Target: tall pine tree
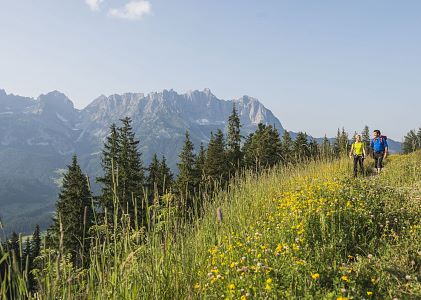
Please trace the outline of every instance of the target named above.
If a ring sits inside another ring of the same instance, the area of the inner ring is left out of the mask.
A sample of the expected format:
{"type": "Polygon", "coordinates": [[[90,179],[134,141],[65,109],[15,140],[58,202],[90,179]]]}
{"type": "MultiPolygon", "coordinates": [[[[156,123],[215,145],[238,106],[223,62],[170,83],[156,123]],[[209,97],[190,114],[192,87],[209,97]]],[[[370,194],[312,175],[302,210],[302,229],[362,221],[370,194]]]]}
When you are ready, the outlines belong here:
{"type": "Polygon", "coordinates": [[[182,198],[186,201],[189,197],[194,195],[194,193],[196,186],[196,178],[195,161],[194,146],[190,139],[189,131],[186,131],[184,145],[179,155],[179,163],[177,164],[179,172],[176,181],[176,186],[178,191],[182,198]]]}
{"type": "Polygon", "coordinates": [[[218,129],[215,135],[211,133],[211,138],[208,146],[206,159],[205,164],[205,172],[208,183],[212,186],[216,184],[224,184],[228,180],[229,168],[226,163],[226,157],[224,149],[225,147],[224,136],[222,130],[218,129]]]}
{"type": "Polygon", "coordinates": [[[56,214],[53,220],[53,225],[49,228],[55,242],[65,254],[70,253],[75,266],[83,266],[87,259],[87,255],[89,250],[89,239],[88,231],[92,223],[92,207],[91,203],[92,197],[91,193],[89,189],[87,177],[83,174],[77,161],[77,157],[73,155],[72,162],[64,176],[62,189],[59,194],[58,200],[56,204],[56,214]]]}
{"type": "Polygon", "coordinates": [[[241,149],[241,140],[240,127],[241,129],[240,119],[236,109],[235,104],[233,104],[232,112],[228,119],[227,139],[226,143],[227,149],[227,158],[229,165],[229,172],[233,173],[237,170],[241,169],[243,163],[243,159],[241,149]]]}
{"type": "Polygon", "coordinates": [[[145,221],[146,211],[143,201],[144,199],[143,195],[145,179],[144,174],[143,163],[141,159],[141,155],[138,149],[139,141],[135,139],[135,134],[131,125],[132,121],[128,116],[127,118],[121,119],[122,127],[118,128],[119,135],[119,150],[117,154],[118,168],[118,185],[117,185],[119,205],[124,213],[129,215],[131,219],[131,223],[134,224],[136,218],[140,217],[140,221],[145,221]],[[139,216],[135,214],[137,208],[139,216]]]}
{"type": "Polygon", "coordinates": [[[98,198],[100,207],[101,207],[104,215],[106,210],[108,215],[104,216],[110,221],[114,213],[117,197],[116,189],[117,183],[119,166],[118,163],[118,155],[120,150],[119,141],[119,136],[117,128],[115,124],[110,125],[110,133],[107,137],[102,151],[101,164],[104,173],[102,177],[97,177],[97,182],[101,184],[102,188],[101,196],[98,198]]]}
{"type": "Polygon", "coordinates": [[[284,132],[282,136],[281,147],[281,152],[282,160],[285,164],[294,163],[293,148],[293,141],[290,134],[287,130],[284,130],[284,132]]]}

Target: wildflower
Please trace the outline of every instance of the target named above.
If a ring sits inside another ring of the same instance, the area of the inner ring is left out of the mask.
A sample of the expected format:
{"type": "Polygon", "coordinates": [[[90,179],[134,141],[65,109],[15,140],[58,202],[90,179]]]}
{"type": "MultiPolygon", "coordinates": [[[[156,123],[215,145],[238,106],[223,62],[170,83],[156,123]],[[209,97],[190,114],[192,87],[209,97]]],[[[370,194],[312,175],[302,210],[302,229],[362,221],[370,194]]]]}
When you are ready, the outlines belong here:
{"type": "Polygon", "coordinates": [[[349,280],[348,276],[345,275],[341,277],[341,281],[342,280],[346,282],[350,281],[349,280]]]}
{"type": "Polygon", "coordinates": [[[316,280],[320,278],[320,274],[319,273],[315,273],[311,275],[312,279],[316,280]]]}
{"type": "Polygon", "coordinates": [[[200,284],[198,283],[197,282],[194,286],[195,289],[200,289],[200,284]]]}
{"type": "Polygon", "coordinates": [[[406,275],[405,278],[407,280],[411,280],[411,276],[410,275],[406,275]]]}
{"type": "Polygon", "coordinates": [[[369,291],[367,291],[367,295],[370,296],[374,295],[373,294],[373,292],[369,291]]]}
{"type": "Polygon", "coordinates": [[[372,259],[373,257],[373,255],[372,254],[368,254],[367,258],[368,256],[368,259],[372,259]]]}
{"type": "Polygon", "coordinates": [[[232,283],[228,285],[228,289],[230,290],[234,290],[235,288],[235,284],[232,283]]]}
{"type": "Polygon", "coordinates": [[[266,281],[266,283],[271,284],[273,280],[270,278],[269,277],[266,281]]]}
{"type": "Polygon", "coordinates": [[[347,300],[350,298],[344,297],[337,297],[336,300],[347,300]]]}

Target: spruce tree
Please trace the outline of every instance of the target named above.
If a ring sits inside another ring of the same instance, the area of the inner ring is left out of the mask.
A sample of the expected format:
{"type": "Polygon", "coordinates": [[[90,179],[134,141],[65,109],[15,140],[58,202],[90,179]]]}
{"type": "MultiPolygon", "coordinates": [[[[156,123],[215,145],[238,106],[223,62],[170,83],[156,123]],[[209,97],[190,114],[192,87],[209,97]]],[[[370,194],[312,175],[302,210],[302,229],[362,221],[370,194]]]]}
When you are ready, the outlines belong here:
{"type": "Polygon", "coordinates": [[[212,187],[215,184],[223,184],[227,181],[229,172],[229,167],[226,163],[226,158],[224,150],[225,146],[224,137],[223,133],[219,128],[216,134],[211,133],[211,137],[208,146],[206,159],[205,164],[205,170],[206,178],[212,187]]]}
{"type": "Polygon", "coordinates": [[[313,159],[317,159],[319,156],[319,146],[316,139],[314,138],[312,138],[308,145],[310,157],[313,159]]]}
{"type": "MultiPolygon", "coordinates": [[[[37,224],[33,233],[32,238],[30,244],[30,270],[37,269],[41,268],[40,267],[37,263],[35,259],[40,255],[41,247],[41,243],[40,228],[38,224],[37,224]]],[[[35,292],[37,288],[35,279],[33,274],[29,272],[28,283],[29,289],[31,292],[35,292]]]]}
{"type": "Polygon", "coordinates": [[[255,170],[256,171],[273,166],[281,160],[282,154],[282,144],[278,132],[275,128],[270,125],[265,125],[260,123],[254,133],[249,135],[246,140],[243,147],[244,157],[245,162],[247,167],[255,170]]]}
{"type": "Polygon", "coordinates": [[[326,135],[325,135],[322,142],[320,149],[322,157],[326,158],[330,158],[332,155],[332,151],[331,144],[329,140],[326,135]]]}
{"type": "Polygon", "coordinates": [[[339,157],[341,154],[341,133],[338,127],[337,134],[333,147],[333,152],[336,157],[339,157]]]}
{"type": "Polygon", "coordinates": [[[202,142],[200,145],[199,151],[196,156],[195,161],[195,169],[197,174],[196,174],[198,182],[198,186],[201,183],[202,179],[205,175],[205,171],[206,155],[206,150],[202,142]]]}
{"type": "Polygon", "coordinates": [[[150,195],[153,195],[160,192],[160,163],[156,154],[157,153],[155,153],[152,158],[151,162],[148,168],[147,169],[148,171],[147,184],[150,195]]]}
{"type": "Polygon", "coordinates": [[[405,135],[403,144],[402,145],[402,149],[404,153],[410,153],[419,149],[420,150],[418,137],[415,131],[416,130],[411,130],[405,135]]]}
{"type": "Polygon", "coordinates": [[[165,155],[164,157],[163,155],[161,161],[159,164],[159,183],[158,187],[161,194],[161,195],[170,190],[173,184],[173,178],[174,176],[167,164],[165,155]]]}
{"type": "Polygon", "coordinates": [[[286,164],[292,163],[294,162],[293,149],[293,141],[290,134],[287,130],[284,130],[284,132],[282,136],[281,148],[282,150],[281,151],[282,161],[286,164]]]}
{"type": "Polygon", "coordinates": [[[103,177],[97,177],[97,182],[101,184],[102,188],[101,195],[99,198],[99,204],[104,214],[107,209],[107,216],[103,215],[111,221],[114,211],[114,202],[116,198],[115,188],[117,184],[119,167],[118,162],[118,154],[120,150],[119,141],[119,136],[117,128],[115,124],[110,125],[110,133],[107,137],[103,147],[101,160],[101,164],[103,171],[103,177]]]}
{"type": "Polygon", "coordinates": [[[342,130],[340,138],[340,147],[341,145],[340,151],[341,155],[348,155],[349,149],[350,149],[348,133],[346,132],[344,128],[342,128],[342,130]]]}
{"type": "Polygon", "coordinates": [[[41,245],[41,237],[40,228],[38,224],[37,224],[33,233],[31,241],[31,259],[33,260],[40,255],[41,245]]]}
{"type": "Polygon", "coordinates": [[[240,119],[236,109],[235,104],[233,104],[232,112],[228,119],[227,142],[226,140],[227,152],[227,158],[229,165],[229,172],[232,173],[238,170],[242,167],[241,139],[240,128],[241,128],[240,119]]]}
{"type": "Polygon", "coordinates": [[[194,146],[190,139],[189,131],[186,131],[184,145],[179,155],[179,163],[177,163],[178,168],[179,172],[176,181],[176,186],[178,191],[183,199],[187,200],[189,196],[194,194],[196,177],[195,162],[194,146]]]}
{"type": "Polygon", "coordinates": [[[362,141],[366,150],[366,153],[369,154],[370,154],[370,141],[371,143],[369,127],[366,125],[363,130],[362,133],[362,141]]]}
{"type": "Polygon", "coordinates": [[[92,196],[89,189],[87,177],[83,174],[77,161],[77,157],[73,155],[72,162],[64,176],[62,189],[59,194],[58,200],[56,204],[56,213],[50,231],[56,243],[60,247],[64,254],[71,254],[72,261],[75,266],[83,266],[87,259],[87,255],[89,250],[89,238],[88,231],[92,223],[92,211],[91,202],[92,196]]]}
{"type": "Polygon", "coordinates": [[[135,134],[131,125],[132,120],[128,117],[121,119],[122,127],[118,128],[118,137],[119,150],[117,154],[118,168],[118,184],[117,188],[120,207],[124,213],[129,215],[133,224],[138,216],[134,215],[136,211],[135,206],[137,202],[137,209],[140,214],[140,220],[144,222],[146,214],[143,203],[143,189],[145,180],[144,175],[143,163],[141,159],[141,155],[138,150],[139,141],[135,139],[135,134]]]}
{"type": "Polygon", "coordinates": [[[310,158],[311,153],[310,150],[308,142],[308,137],[306,133],[302,132],[298,132],[296,138],[294,142],[294,152],[296,156],[297,161],[301,161],[310,158]]]}

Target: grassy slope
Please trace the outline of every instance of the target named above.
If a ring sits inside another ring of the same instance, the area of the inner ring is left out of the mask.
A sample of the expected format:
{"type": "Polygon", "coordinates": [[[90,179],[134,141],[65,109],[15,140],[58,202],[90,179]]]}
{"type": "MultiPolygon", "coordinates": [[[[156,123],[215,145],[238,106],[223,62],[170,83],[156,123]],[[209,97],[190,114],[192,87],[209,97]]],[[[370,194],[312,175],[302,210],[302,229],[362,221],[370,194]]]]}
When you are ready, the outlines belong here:
{"type": "Polygon", "coordinates": [[[273,170],[257,177],[249,175],[243,182],[233,184],[229,192],[220,193],[206,209],[205,217],[195,222],[195,226],[173,225],[170,214],[163,230],[150,235],[146,244],[138,245],[138,235],[124,231],[117,242],[104,242],[93,255],[90,269],[76,273],[63,262],[59,273],[54,263],[42,272],[42,298],[137,299],[190,299],[197,298],[220,299],[276,298],[375,299],[393,298],[416,299],[421,296],[421,223],[421,152],[412,155],[391,158],[383,175],[355,180],[350,178],[351,166],[349,161],[344,160],[333,163],[312,163],[305,167],[273,170]],[[223,219],[221,223],[216,216],[217,207],[221,208],[223,219]],[[170,234],[174,229],[184,236],[170,234]]]}

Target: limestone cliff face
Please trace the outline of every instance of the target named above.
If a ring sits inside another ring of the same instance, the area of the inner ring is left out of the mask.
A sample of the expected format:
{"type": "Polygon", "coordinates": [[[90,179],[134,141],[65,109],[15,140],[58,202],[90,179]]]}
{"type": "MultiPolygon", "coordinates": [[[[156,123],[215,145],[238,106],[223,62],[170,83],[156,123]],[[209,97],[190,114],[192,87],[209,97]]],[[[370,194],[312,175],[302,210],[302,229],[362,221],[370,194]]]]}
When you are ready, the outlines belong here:
{"type": "Polygon", "coordinates": [[[179,152],[183,144],[185,131],[189,130],[193,142],[198,147],[202,141],[205,145],[209,141],[210,133],[220,128],[225,130],[228,117],[231,113],[234,103],[240,116],[242,125],[242,134],[245,136],[254,131],[258,123],[272,124],[282,133],[283,129],[279,120],[255,98],[244,96],[238,99],[226,100],[219,99],[208,89],[180,94],[172,90],[166,90],[145,95],[141,93],[127,93],[120,95],[100,96],[82,110],[75,109],[71,100],[62,93],[55,91],[40,96],[36,99],[8,94],[0,88],[0,204],[1,208],[0,215],[5,222],[11,216],[15,217],[23,213],[31,216],[34,222],[41,222],[35,218],[43,216],[41,220],[50,220],[43,215],[53,210],[58,190],[55,182],[60,170],[66,167],[72,154],[77,154],[83,169],[93,178],[101,172],[99,162],[102,145],[112,123],[119,124],[119,120],[127,116],[132,118],[134,131],[140,142],[139,147],[144,161],[148,164],[153,154],[165,155],[170,166],[175,170],[179,152]]]}

